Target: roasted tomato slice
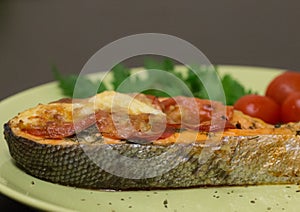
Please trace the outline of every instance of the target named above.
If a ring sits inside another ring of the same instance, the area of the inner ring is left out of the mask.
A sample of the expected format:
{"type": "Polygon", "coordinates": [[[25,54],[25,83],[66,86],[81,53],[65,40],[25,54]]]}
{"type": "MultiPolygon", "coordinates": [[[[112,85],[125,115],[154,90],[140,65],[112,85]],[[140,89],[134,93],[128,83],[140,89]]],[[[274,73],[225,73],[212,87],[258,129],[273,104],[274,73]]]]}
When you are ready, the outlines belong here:
{"type": "Polygon", "coordinates": [[[57,120],[53,121],[47,121],[42,125],[22,125],[22,123],[19,123],[19,127],[30,134],[47,138],[57,139],[67,137],[73,135],[77,132],[79,132],[91,126],[96,123],[97,118],[97,114],[96,112],[96,117],[94,113],[74,122],[70,121],[61,121],[57,120]]]}
{"type": "Polygon", "coordinates": [[[233,107],[229,106],[225,106],[219,102],[208,100],[204,100],[196,98],[177,96],[179,97],[169,98],[161,102],[164,108],[164,112],[167,114],[167,118],[168,124],[177,125],[182,127],[180,128],[185,128],[203,131],[219,131],[223,129],[232,128],[234,127],[228,122],[232,118],[233,112],[233,107]]]}
{"type": "Polygon", "coordinates": [[[131,96],[140,101],[146,104],[155,108],[155,109],[162,110],[162,105],[158,98],[158,97],[152,95],[148,95],[140,93],[136,94],[132,94],[131,96]]]}
{"type": "Polygon", "coordinates": [[[99,130],[104,136],[116,139],[137,140],[147,140],[145,141],[153,140],[164,137],[165,138],[171,135],[170,133],[172,132],[174,133],[176,129],[170,126],[166,126],[166,121],[163,117],[155,115],[149,114],[129,115],[122,113],[114,113],[114,114],[103,112],[102,116],[97,120],[97,125],[99,130]]]}
{"type": "MultiPolygon", "coordinates": [[[[84,100],[77,100],[71,101],[71,99],[63,99],[56,102],[53,102],[48,105],[41,105],[29,111],[26,115],[30,117],[30,121],[20,121],[19,124],[20,129],[32,135],[48,138],[58,139],[70,136],[87,128],[92,125],[97,123],[100,132],[107,135],[107,136],[119,139],[142,139],[147,140],[157,138],[164,133],[163,128],[164,123],[161,115],[156,116],[152,114],[128,115],[123,111],[112,115],[110,112],[99,110],[94,113],[93,110],[93,105],[85,104],[84,100]],[[80,104],[74,107],[71,102],[80,103],[80,104]]],[[[162,110],[159,100],[153,96],[141,94],[138,94],[133,97],[148,105],[153,106],[157,109],[162,110]]]]}
{"type": "Polygon", "coordinates": [[[224,106],[223,104],[214,101],[197,99],[198,98],[181,97],[169,98],[161,102],[156,97],[142,94],[138,94],[133,97],[145,103],[153,106],[157,109],[161,110],[166,114],[147,114],[129,115],[123,111],[111,113],[103,110],[98,110],[95,114],[90,110],[78,107],[73,115],[71,105],[69,100],[64,100],[60,103],[53,103],[47,106],[40,106],[34,111],[29,111],[33,114],[40,114],[40,115],[31,117],[33,121],[24,123],[20,120],[19,128],[33,135],[49,138],[57,139],[70,136],[91,126],[97,124],[99,131],[105,136],[117,139],[136,140],[148,141],[167,137],[171,135],[178,129],[183,128],[204,131],[220,131],[227,128],[232,128],[229,122],[233,113],[233,108],[224,106]],[[86,115],[87,110],[90,114],[86,115]]]}

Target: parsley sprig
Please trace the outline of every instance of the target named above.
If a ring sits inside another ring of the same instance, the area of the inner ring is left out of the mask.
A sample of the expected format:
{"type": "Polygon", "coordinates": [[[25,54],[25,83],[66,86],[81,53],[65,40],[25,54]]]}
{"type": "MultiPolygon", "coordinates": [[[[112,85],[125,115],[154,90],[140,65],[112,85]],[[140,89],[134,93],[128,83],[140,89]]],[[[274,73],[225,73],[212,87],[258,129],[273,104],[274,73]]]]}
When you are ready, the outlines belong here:
{"type": "MultiPolygon", "coordinates": [[[[187,72],[177,71],[173,61],[167,58],[161,61],[155,60],[147,57],[144,62],[144,70],[163,70],[176,78],[176,80],[166,80],[160,71],[150,77],[145,77],[143,74],[133,73],[133,70],[126,67],[122,64],[119,64],[112,68],[111,73],[113,75],[111,85],[113,90],[117,90],[121,87],[123,92],[141,92],[152,95],[165,97],[170,95],[174,96],[179,95],[188,95],[185,89],[182,89],[176,82],[183,82],[189,92],[195,97],[206,99],[210,98],[206,88],[213,89],[215,85],[215,77],[219,77],[222,85],[226,100],[226,105],[232,105],[241,97],[247,94],[253,93],[253,91],[247,89],[239,82],[230,75],[226,73],[224,76],[220,77],[217,70],[217,66],[214,67],[215,72],[210,68],[193,66],[193,68],[188,68],[187,72]],[[196,73],[192,71],[196,69],[196,73]]],[[[78,98],[85,98],[109,89],[106,85],[99,80],[92,80],[90,76],[78,76],[73,74],[64,76],[60,73],[56,66],[52,66],[54,77],[58,82],[63,94],[66,96],[78,98]],[[75,84],[78,89],[74,92],[75,84]]],[[[223,100],[219,96],[215,96],[209,99],[218,100],[218,101],[223,100]]]]}

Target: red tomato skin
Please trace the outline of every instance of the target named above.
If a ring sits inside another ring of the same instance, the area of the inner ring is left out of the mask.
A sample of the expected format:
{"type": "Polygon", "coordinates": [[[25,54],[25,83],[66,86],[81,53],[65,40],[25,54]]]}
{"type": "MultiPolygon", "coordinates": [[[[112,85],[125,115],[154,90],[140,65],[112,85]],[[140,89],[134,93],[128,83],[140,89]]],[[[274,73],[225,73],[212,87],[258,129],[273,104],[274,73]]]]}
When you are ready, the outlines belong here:
{"type": "Polygon", "coordinates": [[[295,92],[288,95],[288,96],[283,103],[281,107],[281,119],[283,123],[294,122],[299,122],[300,120],[300,92],[295,92]]]}
{"type": "Polygon", "coordinates": [[[265,95],[273,99],[280,105],[284,102],[285,98],[291,93],[300,91],[300,73],[293,71],[287,71],[283,73],[274,78],[269,84],[267,88],[266,93],[265,95]]]}
{"type": "Polygon", "coordinates": [[[268,97],[259,95],[251,94],[250,95],[246,95],[240,98],[234,105],[234,109],[242,111],[244,114],[261,119],[267,123],[272,124],[276,124],[280,122],[280,106],[272,99],[268,97]]]}

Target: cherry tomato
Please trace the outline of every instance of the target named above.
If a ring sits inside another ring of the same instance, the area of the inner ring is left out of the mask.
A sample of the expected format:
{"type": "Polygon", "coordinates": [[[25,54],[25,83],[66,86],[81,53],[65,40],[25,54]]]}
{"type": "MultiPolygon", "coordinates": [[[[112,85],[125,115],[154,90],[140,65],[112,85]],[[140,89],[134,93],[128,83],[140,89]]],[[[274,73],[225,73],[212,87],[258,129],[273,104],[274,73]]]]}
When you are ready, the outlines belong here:
{"type": "Polygon", "coordinates": [[[243,113],[253,117],[259,118],[268,123],[273,124],[279,123],[280,119],[280,106],[272,99],[268,97],[259,95],[249,94],[251,95],[246,95],[240,98],[234,105],[234,109],[242,111],[243,113]]]}
{"type": "Polygon", "coordinates": [[[266,96],[267,96],[273,99],[279,104],[281,105],[285,99],[290,93],[300,91],[300,73],[295,72],[291,71],[287,71],[273,79],[268,86],[266,92],[266,96]]]}
{"type": "Polygon", "coordinates": [[[295,92],[288,95],[288,96],[283,103],[281,107],[281,119],[284,123],[291,122],[296,122],[300,121],[300,92],[295,92]]]}

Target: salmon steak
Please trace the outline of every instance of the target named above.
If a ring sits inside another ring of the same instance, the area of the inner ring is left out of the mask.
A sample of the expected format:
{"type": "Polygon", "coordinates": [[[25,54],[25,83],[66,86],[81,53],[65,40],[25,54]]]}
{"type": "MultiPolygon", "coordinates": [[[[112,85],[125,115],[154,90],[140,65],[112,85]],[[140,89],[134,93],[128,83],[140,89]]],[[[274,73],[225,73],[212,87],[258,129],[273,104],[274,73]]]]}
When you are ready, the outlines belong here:
{"type": "Polygon", "coordinates": [[[230,106],[226,106],[219,102],[214,101],[182,96],[163,98],[142,94],[125,94],[112,91],[106,91],[89,98],[81,99],[62,99],[46,104],[40,104],[17,114],[4,125],[4,133],[10,154],[18,167],[28,174],[40,179],[50,182],[73,187],[97,189],[131,190],[168,189],[213,186],[264,185],[275,184],[293,184],[300,183],[300,156],[298,152],[300,148],[300,123],[293,123],[270,125],[259,119],[248,116],[230,106]]]}

